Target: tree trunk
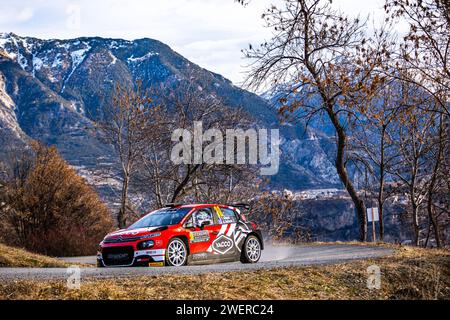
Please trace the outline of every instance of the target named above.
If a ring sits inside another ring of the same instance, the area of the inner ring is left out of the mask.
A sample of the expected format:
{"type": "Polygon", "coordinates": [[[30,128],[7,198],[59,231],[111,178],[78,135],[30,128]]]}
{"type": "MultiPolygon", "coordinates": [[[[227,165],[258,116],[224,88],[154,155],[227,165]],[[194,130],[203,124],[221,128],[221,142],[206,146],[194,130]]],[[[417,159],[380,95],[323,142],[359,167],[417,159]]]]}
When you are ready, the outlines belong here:
{"type": "Polygon", "coordinates": [[[439,139],[439,143],[438,150],[430,182],[428,189],[427,210],[429,218],[431,222],[434,232],[437,247],[441,247],[440,234],[439,225],[437,220],[433,212],[433,199],[434,191],[441,162],[443,147],[444,138],[443,135],[443,126],[444,122],[443,115],[440,116],[439,139]]]}
{"type": "Polygon", "coordinates": [[[384,232],[383,213],[383,204],[384,200],[383,199],[383,195],[379,196],[378,200],[379,222],[379,231],[380,241],[383,242],[384,240],[384,232]]]}
{"type": "Polygon", "coordinates": [[[433,169],[433,175],[432,173],[430,184],[428,188],[427,207],[428,218],[431,222],[431,226],[433,226],[434,236],[434,237],[436,241],[436,245],[439,249],[441,246],[441,238],[439,230],[439,225],[437,220],[433,212],[433,203],[434,187],[436,183],[437,177],[437,172],[439,169],[440,160],[441,156],[441,149],[439,149],[435,165],[433,169]]]}
{"type": "MultiPolygon", "coordinates": [[[[345,164],[345,153],[347,136],[345,130],[341,124],[338,115],[334,110],[334,105],[335,101],[330,100],[326,92],[326,88],[322,84],[317,71],[314,66],[307,62],[306,66],[313,76],[318,86],[319,92],[325,105],[325,109],[336,131],[337,137],[337,153],[335,163],[336,169],[341,181],[349,194],[354,204],[357,216],[359,227],[359,240],[363,242],[367,241],[367,224],[366,207],[364,201],[358,194],[352,182],[349,177],[345,164]]],[[[308,48],[308,44],[306,43],[304,48],[308,48]]],[[[305,55],[305,59],[308,60],[308,55],[305,55]]]]}
{"type": "Polygon", "coordinates": [[[418,220],[418,208],[413,198],[412,200],[412,210],[413,218],[412,216],[413,223],[414,241],[415,246],[419,246],[419,242],[420,230],[418,220]]]}
{"type": "Polygon", "coordinates": [[[419,219],[418,215],[419,207],[420,203],[417,202],[416,195],[417,174],[418,170],[418,157],[415,153],[414,157],[412,170],[411,175],[411,181],[409,187],[409,193],[412,209],[412,224],[414,235],[414,242],[415,246],[419,245],[420,230],[419,225],[419,219]]]}
{"type": "Polygon", "coordinates": [[[124,177],[124,181],[122,186],[121,205],[120,209],[118,213],[117,218],[118,228],[122,229],[126,227],[127,219],[126,215],[127,209],[128,186],[129,184],[129,177],[130,176],[126,175],[124,177]]]}
{"type": "Polygon", "coordinates": [[[433,228],[435,238],[437,247],[441,247],[440,235],[438,222],[433,213],[432,198],[431,193],[428,198],[427,209],[429,219],[433,228]]]}
{"type": "Polygon", "coordinates": [[[430,236],[431,230],[431,224],[429,221],[428,227],[426,239],[424,244],[424,248],[427,248],[430,236]]]}
{"type": "Polygon", "coordinates": [[[188,165],[186,174],[184,178],[181,182],[176,188],[174,192],[172,197],[171,202],[174,203],[185,187],[189,182],[191,177],[197,170],[200,166],[201,165],[197,164],[191,169],[189,165],[188,165]]]}
{"type": "Polygon", "coordinates": [[[337,134],[337,152],[335,165],[339,176],[341,181],[345,187],[351,198],[354,204],[357,215],[359,227],[359,241],[367,241],[367,224],[366,207],[362,198],[358,195],[357,191],[354,186],[348,175],[344,162],[345,151],[346,145],[346,134],[339,121],[336,114],[333,111],[331,105],[327,109],[328,114],[336,130],[337,134]]]}
{"type": "Polygon", "coordinates": [[[379,231],[380,241],[384,241],[384,232],[383,211],[384,197],[385,163],[385,150],[384,146],[385,142],[385,136],[386,128],[385,124],[382,128],[381,140],[380,145],[380,177],[378,194],[378,198],[379,224],[379,231]]]}
{"type": "Polygon", "coordinates": [[[442,242],[444,241],[445,243],[445,239],[443,240],[441,239],[441,235],[440,228],[438,220],[436,216],[436,212],[433,213],[433,209],[432,207],[433,225],[436,242],[437,247],[440,248],[442,247],[442,242]]]}

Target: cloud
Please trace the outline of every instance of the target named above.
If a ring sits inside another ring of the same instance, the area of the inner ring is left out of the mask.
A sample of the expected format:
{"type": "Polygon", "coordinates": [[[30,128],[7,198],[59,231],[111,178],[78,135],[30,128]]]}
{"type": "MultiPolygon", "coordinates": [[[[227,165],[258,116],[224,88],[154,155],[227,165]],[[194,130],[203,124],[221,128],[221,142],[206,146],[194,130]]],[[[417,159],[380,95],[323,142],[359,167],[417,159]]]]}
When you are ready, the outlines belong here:
{"type": "Polygon", "coordinates": [[[240,68],[242,55],[240,50],[251,42],[261,42],[268,33],[262,27],[261,13],[271,0],[260,0],[245,8],[231,0],[182,0],[160,1],[125,0],[105,0],[101,1],[83,0],[76,1],[62,0],[24,0],[20,1],[0,0],[1,8],[11,8],[0,14],[0,31],[7,32],[11,31],[21,35],[45,38],[70,38],[82,36],[98,36],[131,39],[147,37],[157,39],[169,45],[180,53],[201,66],[221,74],[235,82],[241,81],[242,77],[240,68]]]}
{"type": "MultiPolygon", "coordinates": [[[[236,83],[243,81],[243,67],[247,62],[242,59],[241,49],[247,48],[249,43],[256,45],[270,37],[270,31],[264,28],[261,14],[270,4],[281,0],[264,0],[252,1],[245,8],[232,0],[172,0],[168,1],[116,0],[95,1],[91,0],[0,0],[0,32],[14,32],[20,35],[48,38],[71,38],[83,36],[96,36],[131,39],[148,37],[164,42],[195,63],[210,70],[221,74],[236,83]]],[[[381,8],[384,0],[370,1],[370,5],[359,0],[336,0],[332,3],[353,15],[361,11],[365,14],[381,8]]]]}
{"type": "Polygon", "coordinates": [[[20,7],[13,5],[9,6],[9,5],[2,4],[2,1],[0,1],[0,5],[2,9],[0,12],[0,25],[14,25],[21,24],[33,18],[34,12],[32,8],[28,6],[26,7],[20,7]]]}
{"type": "Polygon", "coordinates": [[[28,7],[27,7],[22,10],[21,10],[17,16],[18,23],[19,22],[24,22],[30,20],[33,16],[34,13],[32,8],[28,7]]]}

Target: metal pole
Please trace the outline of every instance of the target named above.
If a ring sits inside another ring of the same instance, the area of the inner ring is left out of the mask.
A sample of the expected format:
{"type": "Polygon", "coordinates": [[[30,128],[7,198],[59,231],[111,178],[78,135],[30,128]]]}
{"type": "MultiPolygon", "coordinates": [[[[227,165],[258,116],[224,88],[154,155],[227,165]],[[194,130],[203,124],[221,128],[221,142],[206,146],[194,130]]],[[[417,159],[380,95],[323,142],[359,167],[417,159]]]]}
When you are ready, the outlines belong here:
{"type": "Polygon", "coordinates": [[[373,206],[371,209],[372,223],[373,240],[373,242],[376,242],[376,231],[374,217],[374,213],[373,206]]]}

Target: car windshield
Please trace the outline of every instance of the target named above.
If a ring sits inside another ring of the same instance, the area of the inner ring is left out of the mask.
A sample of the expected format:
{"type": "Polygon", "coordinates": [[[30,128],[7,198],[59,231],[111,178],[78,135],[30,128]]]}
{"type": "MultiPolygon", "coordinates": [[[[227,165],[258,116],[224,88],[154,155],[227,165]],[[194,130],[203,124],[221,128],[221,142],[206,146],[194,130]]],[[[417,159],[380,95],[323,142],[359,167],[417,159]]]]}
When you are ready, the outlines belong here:
{"type": "Polygon", "coordinates": [[[164,208],[153,212],[145,216],[127,228],[130,229],[134,229],[152,227],[173,225],[178,224],[183,218],[192,208],[177,208],[179,209],[171,208],[164,208]]]}

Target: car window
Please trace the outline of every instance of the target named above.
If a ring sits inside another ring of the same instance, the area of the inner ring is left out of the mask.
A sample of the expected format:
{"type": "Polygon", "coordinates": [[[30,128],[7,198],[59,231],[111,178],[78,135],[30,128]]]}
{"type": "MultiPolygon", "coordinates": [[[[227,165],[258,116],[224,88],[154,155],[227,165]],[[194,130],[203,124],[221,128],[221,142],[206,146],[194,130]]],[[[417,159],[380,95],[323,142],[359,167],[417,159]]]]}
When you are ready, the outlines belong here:
{"type": "Polygon", "coordinates": [[[230,209],[226,208],[215,207],[215,211],[217,215],[217,219],[219,224],[223,224],[236,223],[237,221],[236,215],[234,211],[230,209]]]}
{"type": "Polygon", "coordinates": [[[201,208],[203,209],[198,209],[192,216],[193,221],[194,225],[198,226],[202,224],[201,223],[205,221],[209,221],[209,224],[212,225],[214,224],[213,215],[210,208],[201,208]]]}
{"type": "Polygon", "coordinates": [[[185,208],[171,209],[165,208],[153,212],[145,216],[127,228],[130,229],[134,229],[151,227],[162,226],[174,225],[179,223],[190,210],[190,208],[185,208]]]}
{"type": "Polygon", "coordinates": [[[193,225],[193,214],[191,214],[187,220],[186,220],[184,225],[186,226],[187,225],[193,225]]]}

